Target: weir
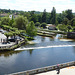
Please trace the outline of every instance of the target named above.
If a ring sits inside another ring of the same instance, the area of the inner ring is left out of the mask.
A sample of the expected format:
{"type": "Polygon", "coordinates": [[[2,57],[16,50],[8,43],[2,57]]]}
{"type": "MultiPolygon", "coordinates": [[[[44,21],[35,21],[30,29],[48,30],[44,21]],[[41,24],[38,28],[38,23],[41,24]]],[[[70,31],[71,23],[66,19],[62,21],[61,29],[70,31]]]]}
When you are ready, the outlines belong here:
{"type": "Polygon", "coordinates": [[[39,43],[31,45],[26,45],[26,46],[15,49],[16,50],[23,50],[36,49],[47,48],[60,47],[68,47],[75,46],[75,42],[69,42],[61,41],[63,42],[59,41],[53,41],[55,42],[51,41],[49,42],[39,43]]]}

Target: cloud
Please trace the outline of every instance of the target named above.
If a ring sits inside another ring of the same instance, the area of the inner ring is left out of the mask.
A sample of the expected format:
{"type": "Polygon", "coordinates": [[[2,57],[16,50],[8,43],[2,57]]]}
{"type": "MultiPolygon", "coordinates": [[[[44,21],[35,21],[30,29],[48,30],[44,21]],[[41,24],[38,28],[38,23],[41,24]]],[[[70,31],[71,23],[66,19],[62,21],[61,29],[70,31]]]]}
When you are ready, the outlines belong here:
{"type": "Polygon", "coordinates": [[[67,9],[72,9],[74,13],[75,11],[74,7],[75,1],[71,0],[0,0],[0,7],[2,8],[9,9],[13,9],[14,11],[14,9],[18,10],[31,11],[31,10],[42,11],[45,9],[49,12],[51,12],[53,6],[54,7],[55,7],[58,13],[59,12],[60,12],[67,9]]]}

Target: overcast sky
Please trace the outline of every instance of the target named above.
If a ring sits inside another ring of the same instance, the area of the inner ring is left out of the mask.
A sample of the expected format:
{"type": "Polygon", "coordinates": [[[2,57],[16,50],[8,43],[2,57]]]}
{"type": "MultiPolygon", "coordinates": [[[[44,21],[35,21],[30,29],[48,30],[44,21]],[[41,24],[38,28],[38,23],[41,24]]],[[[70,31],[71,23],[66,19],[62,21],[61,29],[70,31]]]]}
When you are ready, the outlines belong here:
{"type": "Polygon", "coordinates": [[[0,8],[5,9],[10,9],[15,10],[13,9],[18,10],[31,11],[32,10],[39,11],[43,11],[45,8],[47,12],[51,12],[52,8],[55,7],[57,13],[60,13],[64,10],[68,9],[72,9],[72,12],[75,12],[75,0],[0,0],[0,8]]]}

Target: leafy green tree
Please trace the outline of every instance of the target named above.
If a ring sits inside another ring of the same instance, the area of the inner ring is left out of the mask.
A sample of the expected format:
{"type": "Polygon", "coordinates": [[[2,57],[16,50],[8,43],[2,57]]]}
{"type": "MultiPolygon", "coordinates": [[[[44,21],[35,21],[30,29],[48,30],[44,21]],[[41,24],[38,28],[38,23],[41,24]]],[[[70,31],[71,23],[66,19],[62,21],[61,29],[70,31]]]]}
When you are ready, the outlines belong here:
{"type": "Polygon", "coordinates": [[[67,24],[68,25],[62,24],[64,25],[60,24],[57,26],[58,30],[59,30],[67,32],[70,32],[72,30],[72,26],[67,24]]]}
{"type": "Polygon", "coordinates": [[[46,20],[47,13],[46,15],[46,10],[45,8],[42,16],[42,23],[45,22],[46,24],[46,22],[47,18],[46,20]]]}
{"type": "Polygon", "coordinates": [[[73,30],[72,26],[67,24],[67,30],[66,28],[67,32],[71,32],[73,30]]]}
{"type": "Polygon", "coordinates": [[[46,28],[47,24],[45,23],[43,23],[42,22],[41,27],[46,28]]]}
{"type": "Polygon", "coordinates": [[[57,19],[59,25],[60,24],[62,23],[62,17],[61,13],[57,15],[57,19]]]}
{"type": "Polygon", "coordinates": [[[2,17],[1,20],[1,24],[4,25],[9,25],[10,19],[9,17],[2,17]]]}
{"type": "Polygon", "coordinates": [[[67,17],[70,21],[73,17],[72,10],[68,9],[67,11],[66,9],[66,19],[67,17]]]}
{"type": "Polygon", "coordinates": [[[48,24],[50,24],[51,13],[48,13],[47,11],[46,22],[48,24]]]}
{"type": "Polygon", "coordinates": [[[73,32],[75,32],[75,25],[73,28],[73,32]]]}
{"type": "Polygon", "coordinates": [[[68,18],[64,18],[63,22],[66,26],[67,25],[69,21],[68,18]]]}
{"type": "Polygon", "coordinates": [[[9,25],[10,26],[12,26],[14,22],[14,20],[13,15],[11,20],[10,18],[9,25]]]}
{"type": "Polygon", "coordinates": [[[51,12],[51,18],[50,23],[52,24],[56,24],[56,10],[54,6],[51,12]]]}
{"type": "Polygon", "coordinates": [[[31,11],[31,16],[30,21],[33,21],[35,24],[37,21],[37,17],[35,13],[35,11],[31,11]]]}
{"type": "Polygon", "coordinates": [[[9,36],[13,36],[14,35],[10,32],[8,33],[4,33],[4,34],[7,38],[7,43],[8,41],[9,36]]]}
{"type": "Polygon", "coordinates": [[[13,26],[18,28],[19,29],[26,29],[26,27],[28,23],[28,19],[27,18],[22,16],[18,16],[15,20],[15,23],[14,21],[13,26]]]}
{"type": "Polygon", "coordinates": [[[25,12],[24,15],[25,18],[26,16],[29,21],[30,16],[31,16],[29,12],[25,12]]]}
{"type": "Polygon", "coordinates": [[[33,21],[31,21],[28,25],[26,29],[27,35],[29,35],[31,37],[35,36],[37,33],[37,28],[36,30],[35,25],[33,21]]]}
{"type": "Polygon", "coordinates": [[[37,21],[41,23],[42,23],[42,16],[43,15],[39,14],[37,16],[37,21]]]}
{"type": "Polygon", "coordinates": [[[40,23],[38,22],[36,22],[35,25],[37,28],[39,26],[40,28],[40,23]]]}
{"type": "Polygon", "coordinates": [[[71,26],[75,26],[75,19],[74,17],[71,21],[71,26]]]}

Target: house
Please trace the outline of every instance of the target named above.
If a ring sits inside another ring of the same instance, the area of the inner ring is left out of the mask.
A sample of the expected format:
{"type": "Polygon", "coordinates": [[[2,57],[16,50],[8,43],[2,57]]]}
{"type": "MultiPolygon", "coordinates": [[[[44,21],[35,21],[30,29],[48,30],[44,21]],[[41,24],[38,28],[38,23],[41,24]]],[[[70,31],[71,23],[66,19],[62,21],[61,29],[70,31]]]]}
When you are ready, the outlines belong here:
{"type": "Polygon", "coordinates": [[[0,17],[7,17],[9,15],[6,13],[2,13],[4,14],[0,14],[0,17]]]}
{"type": "Polygon", "coordinates": [[[46,28],[47,26],[47,29],[52,30],[57,30],[56,26],[51,24],[47,24],[46,28]]]}
{"type": "Polygon", "coordinates": [[[12,19],[12,17],[15,18],[19,16],[15,14],[12,14],[8,16],[10,17],[8,18],[12,19]]]}

